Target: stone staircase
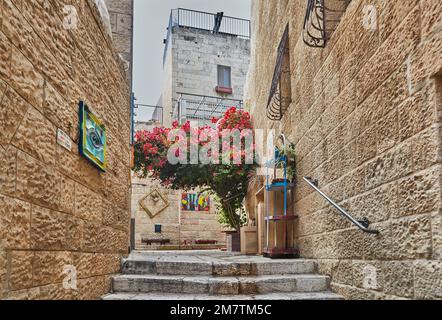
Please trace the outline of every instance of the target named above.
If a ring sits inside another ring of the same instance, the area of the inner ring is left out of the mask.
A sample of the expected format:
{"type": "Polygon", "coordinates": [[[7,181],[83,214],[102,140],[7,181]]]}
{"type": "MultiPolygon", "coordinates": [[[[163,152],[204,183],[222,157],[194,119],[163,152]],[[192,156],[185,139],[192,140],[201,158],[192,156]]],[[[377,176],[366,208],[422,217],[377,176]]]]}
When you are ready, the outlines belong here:
{"type": "Polygon", "coordinates": [[[134,252],[122,265],[122,275],[115,276],[112,280],[113,293],[104,296],[102,300],[338,300],[343,298],[330,291],[330,277],[318,275],[316,262],[309,260],[272,260],[259,257],[238,256],[216,251],[206,252],[179,253],[175,252],[134,252]]]}

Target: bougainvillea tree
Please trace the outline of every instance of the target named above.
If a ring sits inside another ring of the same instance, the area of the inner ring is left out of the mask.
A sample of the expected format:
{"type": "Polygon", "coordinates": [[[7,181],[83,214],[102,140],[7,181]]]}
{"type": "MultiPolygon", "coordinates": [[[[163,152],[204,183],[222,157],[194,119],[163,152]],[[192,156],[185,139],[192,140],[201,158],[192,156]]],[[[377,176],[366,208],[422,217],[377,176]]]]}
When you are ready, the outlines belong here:
{"type": "Polygon", "coordinates": [[[192,128],[189,122],[182,125],[174,121],[172,128],[155,128],[151,131],[138,131],[135,137],[134,156],[135,164],[134,171],[141,178],[151,178],[158,179],[163,186],[171,189],[182,190],[202,189],[215,195],[219,202],[220,221],[238,231],[245,222],[243,218],[243,202],[247,193],[249,176],[255,168],[254,155],[255,148],[250,114],[235,108],[230,108],[221,119],[212,119],[213,126],[192,128]]]}

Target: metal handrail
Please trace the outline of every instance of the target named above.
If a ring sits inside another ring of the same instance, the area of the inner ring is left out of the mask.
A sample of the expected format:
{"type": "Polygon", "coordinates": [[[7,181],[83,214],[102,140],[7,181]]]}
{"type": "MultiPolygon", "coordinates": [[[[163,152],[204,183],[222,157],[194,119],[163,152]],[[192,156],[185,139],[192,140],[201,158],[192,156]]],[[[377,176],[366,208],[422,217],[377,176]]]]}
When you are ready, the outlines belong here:
{"type": "Polygon", "coordinates": [[[377,234],[381,233],[377,230],[375,230],[369,229],[370,222],[365,218],[361,221],[357,220],[353,217],[330,198],[323,192],[318,188],[317,182],[312,180],[311,178],[306,177],[302,178],[316,191],[326,200],[342,214],[355,225],[361,230],[367,233],[372,234],[377,234]]]}

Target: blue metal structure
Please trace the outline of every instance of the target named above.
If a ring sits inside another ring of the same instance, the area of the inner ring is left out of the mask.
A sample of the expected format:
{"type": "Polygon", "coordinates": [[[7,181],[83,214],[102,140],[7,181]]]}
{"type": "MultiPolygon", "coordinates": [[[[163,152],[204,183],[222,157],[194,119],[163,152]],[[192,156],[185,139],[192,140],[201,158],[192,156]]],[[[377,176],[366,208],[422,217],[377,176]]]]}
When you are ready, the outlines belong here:
{"type": "Polygon", "coordinates": [[[294,188],[296,185],[287,179],[287,169],[289,160],[287,155],[282,154],[278,148],[275,148],[275,154],[274,159],[266,163],[267,174],[265,190],[266,192],[266,207],[265,218],[264,218],[266,226],[266,246],[264,249],[264,255],[271,258],[286,257],[297,257],[297,251],[294,247],[294,239],[289,240],[288,223],[295,220],[297,216],[288,214],[288,192],[294,188]],[[280,210],[277,205],[277,193],[283,192],[283,214],[279,213],[280,210]],[[278,244],[278,223],[283,223],[283,244],[278,244]],[[278,169],[283,169],[283,177],[282,181],[276,179],[278,169]],[[271,223],[274,227],[273,234],[274,238],[273,243],[271,246],[270,233],[271,223]],[[271,180],[269,171],[270,169],[274,170],[273,179],[271,180]],[[270,206],[270,198],[273,197],[273,210],[270,206]],[[289,246],[291,242],[292,247],[289,246]]]}

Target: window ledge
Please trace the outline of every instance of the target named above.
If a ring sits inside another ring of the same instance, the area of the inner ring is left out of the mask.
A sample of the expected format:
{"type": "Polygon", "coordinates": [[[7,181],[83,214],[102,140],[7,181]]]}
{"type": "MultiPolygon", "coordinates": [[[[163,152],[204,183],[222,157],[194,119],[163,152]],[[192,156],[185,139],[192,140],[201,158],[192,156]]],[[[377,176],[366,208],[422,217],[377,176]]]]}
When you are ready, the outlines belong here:
{"type": "Polygon", "coordinates": [[[215,89],[217,93],[228,94],[233,94],[233,90],[232,88],[217,86],[215,89]]]}

